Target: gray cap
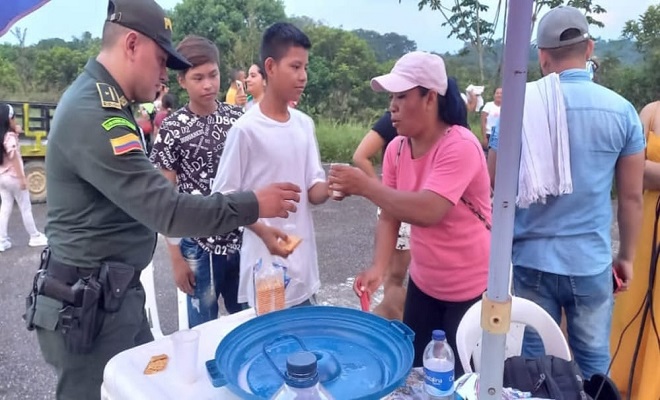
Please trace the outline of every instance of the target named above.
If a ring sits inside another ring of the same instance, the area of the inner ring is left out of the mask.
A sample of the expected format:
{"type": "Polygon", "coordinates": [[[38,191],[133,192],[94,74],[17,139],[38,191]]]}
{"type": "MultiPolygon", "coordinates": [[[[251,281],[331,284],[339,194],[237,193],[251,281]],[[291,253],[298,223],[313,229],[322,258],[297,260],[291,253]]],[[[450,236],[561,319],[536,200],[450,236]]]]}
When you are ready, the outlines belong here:
{"type": "Polygon", "coordinates": [[[551,10],[541,18],[537,31],[537,47],[540,49],[549,49],[558,48],[589,40],[588,23],[586,16],[576,8],[568,6],[559,6],[551,10]],[[565,40],[561,40],[561,34],[570,29],[574,29],[580,32],[580,36],[565,40]]]}
{"type": "Polygon", "coordinates": [[[192,66],[187,59],[177,52],[174,47],[171,40],[172,32],[172,23],[163,10],[154,0],[109,0],[108,9],[108,15],[106,21],[118,24],[135,31],[139,32],[153,40],[168,54],[167,67],[177,70],[184,70],[192,66]]]}

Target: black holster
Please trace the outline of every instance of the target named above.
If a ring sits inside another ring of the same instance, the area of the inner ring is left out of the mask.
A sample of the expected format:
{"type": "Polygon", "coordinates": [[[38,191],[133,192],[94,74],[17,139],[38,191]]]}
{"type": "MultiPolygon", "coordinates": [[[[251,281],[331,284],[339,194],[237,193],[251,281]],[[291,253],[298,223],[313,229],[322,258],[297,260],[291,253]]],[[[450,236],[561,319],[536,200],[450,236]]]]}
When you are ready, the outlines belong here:
{"type": "Polygon", "coordinates": [[[73,286],[78,288],[76,295],[80,296],[81,300],[79,304],[65,304],[60,313],[60,328],[63,335],[66,349],[70,352],[76,354],[84,354],[90,352],[93,346],[94,342],[100,331],[103,321],[102,311],[99,306],[99,301],[102,295],[102,290],[101,285],[95,277],[92,276],[87,278],[82,278],[73,286]]]}
{"type": "Polygon", "coordinates": [[[103,299],[102,306],[104,311],[110,313],[117,312],[120,308],[128,288],[136,286],[139,282],[140,276],[132,266],[117,262],[104,262],[101,267],[99,273],[99,281],[103,289],[103,299]]]}
{"type": "Polygon", "coordinates": [[[29,331],[38,326],[45,329],[59,329],[63,335],[66,349],[71,353],[84,354],[91,351],[103,324],[105,313],[113,313],[119,310],[128,288],[139,285],[140,273],[130,266],[115,262],[104,262],[99,268],[79,268],[62,264],[50,258],[50,253],[47,247],[42,254],[41,263],[33,282],[33,288],[26,302],[26,313],[24,317],[29,331]],[[42,308],[46,307],[48,298],[62,303],[56,327],[50,324],[39,325],[40,318],[35,318],[35,314],[39,315],[38,299],[44,302],[42,308]]]}

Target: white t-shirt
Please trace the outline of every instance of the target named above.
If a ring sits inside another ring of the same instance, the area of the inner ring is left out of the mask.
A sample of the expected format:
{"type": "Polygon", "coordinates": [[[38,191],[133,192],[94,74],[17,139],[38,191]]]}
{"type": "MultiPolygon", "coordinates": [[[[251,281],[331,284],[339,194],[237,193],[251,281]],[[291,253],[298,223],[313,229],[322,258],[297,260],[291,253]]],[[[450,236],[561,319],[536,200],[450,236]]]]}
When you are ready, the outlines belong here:
{"type": "MultiPolygon", "coordinates": [[[[291,213],[288,219],[276,218],[260,219],[259,221],[300,237],[303,241],[286,260],[287,274],[291,279],[285,291],[286,307],[295,306],[307,300],[319,290],[320,284],[317,252],[312,214],[307,190],[317,183],[326,181],[325,173],[322,167],[312,118],[297,109],[289,109],[291,119],[284,123],[270,119],[261,112],[260,106],[256,105],[248,110],[229,130],[224,150],[213,186],[212,191],[224,193],[259,189],[276,182],[289,182],[299,185],[302,190],[296,213],[291,213]]],[[[260,258],[265,263],[273,261],[264,241],[249,229],[245,229],[241,251],[240,267],[241,271],[238,300],[254,306],[253,266],[260,258]]]]}
{"type": "Polygon", "coordinates": [[[500,107],[493,102],[489,102],[484,105],[481,111],[488,114],[487,118],[486,127],[486,135],[490,135],[492,127],[495,125],[500,116],[500,107]]]}

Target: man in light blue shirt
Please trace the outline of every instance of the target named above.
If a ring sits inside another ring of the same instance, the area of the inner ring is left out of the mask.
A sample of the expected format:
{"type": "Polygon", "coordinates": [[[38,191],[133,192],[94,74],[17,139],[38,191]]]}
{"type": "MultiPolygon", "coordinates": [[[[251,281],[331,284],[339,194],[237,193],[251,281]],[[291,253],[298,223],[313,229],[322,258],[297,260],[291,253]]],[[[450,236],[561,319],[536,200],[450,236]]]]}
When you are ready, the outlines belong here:
{"type": "MultiPolygon", "coordinates": [[[[571,7],[557,7],[546,14],[539,23],[537,37],[542,74],[559,73],[565,103],[569,135],[573,193],[548,199],[546,204],[534,204],[528,208],[516,210],[512,259],[514,267],[514,294],[540,304],[559,324],[563,309],[567,318],[569,343],[577,363],[586,379],[597,373],[606,373],[610,363],[609,340],[613,299],[613,266],[623,281],[623,291],[630,285],[635,246],[642,217],[642,191],[645,141],[641,123],[633,106],[619,95],[593,82],[584,65],[593,52],[593,41],[589,39],[587,19],[581,12],[571,7]],[[618,197],[618,217],[620,244],[618,255],[612,256],[611,224],[612,220],[611,186],[615,177],[618,197]]],[[[525,333],[523,354],[532,358],[544,353],[540,337],[531,330],[525,333]]],[[[498,141],[497,136],[489,143],[493,151],[497,151],[498,141]]]]}

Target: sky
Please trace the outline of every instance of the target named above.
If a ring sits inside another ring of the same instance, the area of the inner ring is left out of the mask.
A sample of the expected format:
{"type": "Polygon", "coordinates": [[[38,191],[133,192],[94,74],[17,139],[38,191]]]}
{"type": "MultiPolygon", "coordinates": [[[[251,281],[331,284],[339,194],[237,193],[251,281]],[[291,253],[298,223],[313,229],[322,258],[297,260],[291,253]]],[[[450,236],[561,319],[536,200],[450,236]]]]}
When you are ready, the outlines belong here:
{"type": "MultiPolygon", "coordinates": [[[[286,15],[307,16],[331,26],[352,30],[361,28],[382,33],[394,32],[404,35],[416,42],[419,50],[441,52],[455,52],[463,46],[459,40],[447,38],[448,29],[441,26],[444,17],[438,12],[427,9],[419,11],[417,5],[419,0],[370,0],[284,0],[286,15]]],[[[28,29],[26,39],[29,45],[43,39],[56,37],[68,40],[87,31],[99,37],[107,6],[106,0],[52,0],[41,8],[18,22],[15,26],[28,29]]],[[[651,4],[657,4],[659,0],[596,0],[596,2],[608,11],[606,15],[600,15],[595,17],[605,23],[605,29],[593,28],[591,33],[595,37],[606,39],[618,39],[626,20],[637,19],[651,4]]],[[[490,5],[490,10],[484,19],[493,20],[498,0],[485,0],[484,3],[490,5]]],[[[156,0],[165,9],[173,8],[181,0],[156,0]]],[[[16,44],[16,40],[10,32],[0,38],[0,43],[8,42],[16,44]]],[[[500,37],[502,26],[500,17],[499,33],[494,37],[500,37]]]]}

